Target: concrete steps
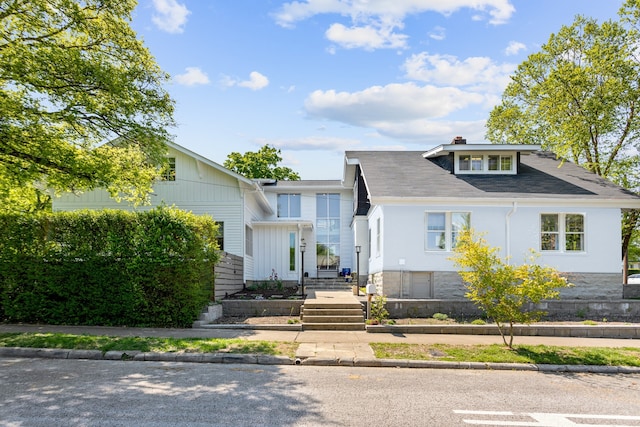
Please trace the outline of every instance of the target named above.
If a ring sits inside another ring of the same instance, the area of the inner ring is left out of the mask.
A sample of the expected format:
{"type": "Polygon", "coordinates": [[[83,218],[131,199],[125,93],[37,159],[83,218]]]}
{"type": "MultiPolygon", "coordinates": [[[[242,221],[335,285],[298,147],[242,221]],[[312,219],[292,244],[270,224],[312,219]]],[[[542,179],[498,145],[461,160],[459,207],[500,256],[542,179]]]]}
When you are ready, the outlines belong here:
{"type": "Polygon", "coordinates": [[[338,291],[325,290],[314,292],[305,302],[301,309],[302,330],[337,330],[352,331],[365,329],[364,316],[362,305],[349,291],[338,291]]]}
{"type": "Polygon", "coordinates": [[[337,278],[305,278],[305,289],[314,290],[350,290],[352,283],[346,282],[344,278],[341,277],[337,278]]]}

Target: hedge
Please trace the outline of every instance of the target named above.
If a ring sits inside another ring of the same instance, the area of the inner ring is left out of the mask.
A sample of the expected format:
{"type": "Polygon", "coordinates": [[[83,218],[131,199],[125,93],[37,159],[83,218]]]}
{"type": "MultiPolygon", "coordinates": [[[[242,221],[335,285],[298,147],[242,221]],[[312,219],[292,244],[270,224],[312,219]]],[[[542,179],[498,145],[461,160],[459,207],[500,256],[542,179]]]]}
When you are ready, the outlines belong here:
{"type": "Polygon", "coordinates": [[[213,268],[219,258],[216,240],[217,226],[211,217],[197,216],[177,209],[163,207],[146,212],[106,211],[82,211],[24,215],[0,214],[0,229],[3,233],[0,243],[0,320],[7,322],[88,325],[176,327],[189,327],[214,295],[213,268]]]}

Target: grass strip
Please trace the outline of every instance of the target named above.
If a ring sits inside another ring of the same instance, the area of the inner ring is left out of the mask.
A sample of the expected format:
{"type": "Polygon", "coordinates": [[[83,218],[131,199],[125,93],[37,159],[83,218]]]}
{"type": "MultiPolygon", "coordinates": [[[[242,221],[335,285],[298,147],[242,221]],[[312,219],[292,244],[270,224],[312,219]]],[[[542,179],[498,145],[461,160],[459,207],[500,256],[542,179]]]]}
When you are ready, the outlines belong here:
{"type": "Polygon", "coordinates": [[[147,337],[125,337],[82,335],[55,333],[1,333],[0,338],[0,347],[54,348],[65,349],[99,350],[103,352],[112,351],[170,352],[209,353],[222,352],[248,354],[280,355],[294,357],[298,344],[289,342],[251,341],[240,339],[202,338],[169,338],[147,337]]]}
{"type": "Polygon", "coordinates": [[[491,345],[454,345],[434,344],[424,345],[420,344],[386,343],[371,343],[376,358],[398,359],[454,361],[458,362],[513,363],[572,365],[625,366],[640,367],[640,349],[629,347],[619,348],[597,347],[570,347],[535,345],[520,345],[511,350],[504,346],[495,344],[491,345]]]}

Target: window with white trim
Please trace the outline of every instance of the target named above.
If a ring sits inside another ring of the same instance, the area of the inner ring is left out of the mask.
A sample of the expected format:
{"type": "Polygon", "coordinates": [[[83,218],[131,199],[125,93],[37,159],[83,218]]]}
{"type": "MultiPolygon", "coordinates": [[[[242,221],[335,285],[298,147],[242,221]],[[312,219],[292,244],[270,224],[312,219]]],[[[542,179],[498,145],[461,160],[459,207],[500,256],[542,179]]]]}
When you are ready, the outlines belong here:
{"type": "Polygon", "coordinates": [[[166,159],[166,162],[161,171],[161,181],[176,181],[176,157],[170,157],[166,159]]]}
{"type": "Polygon", "coordinates": [[[458,237],[462,231],[470,227],[470,212],[427,212],[425,219],[425,250],[430,251],[450,251],[455,248],[458,237]]]}
{"type": "Polygon", "coordinates": [[[488,155],[488,171],[511,171],[513,162],[512,161],[512,156],[496,155],[488,155]]]}
{"type": "Polygon", "coordinates": [[[248,256],[253,256],[253,232],[252,228],[245,224],[245,254],[248,256]]]}
{"type": "Polygon", "coordinates": [[[456,167],[455,172],[465,174],[514,174],[514,156],[511,154],[486,154],[462,153],[456,155],[456,167]]]}
{"type": "Polygon", "coordinates": [[[277,214],[279,218],[297,218],[301,217],[301,194],[277,194],[277,214]]]}
{"type": "Polygon", "coordinates": [[[541,233],[541,238],[540,243],[541,251],[574,252],[585,252],[585,223],[583,214],[568,213],[554,214],[545,213],[541,215],[540,227],[541,233]]]}

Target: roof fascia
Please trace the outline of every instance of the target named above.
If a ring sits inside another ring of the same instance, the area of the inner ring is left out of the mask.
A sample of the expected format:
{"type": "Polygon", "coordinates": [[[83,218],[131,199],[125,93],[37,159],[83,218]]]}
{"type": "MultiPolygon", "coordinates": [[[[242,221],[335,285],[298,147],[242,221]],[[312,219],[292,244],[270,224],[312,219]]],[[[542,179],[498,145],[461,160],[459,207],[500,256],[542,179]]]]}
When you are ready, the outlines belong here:
{"type": "Polygon", "coordinates": [[[510,152],[519,152],[525,154],[542,150],[541,146],[532,144],[449,144],[438,146],[422,154],[423,158],[431,158],[446,155],[449,153],[462,151],[467,152],[476,152],[480,151],[487,152],[493,151],[510,152]]]}
{"type": "Polygon", "coordinates": [[[258,203],[265,213],[272,214],[273,210],[262,190],[261,186],[254,181],[228,169],[223,166],[184,147],[172,141],[168,141],[167,146],[188,156],[238,180],[239,185],[242,189],[247,190],[252,193],[256,193],[256,196],[258,203]]]}
{"type": "Polygon", "coordinates": [[[513,202],[517,202],[521,206],[559,207],[604,208],[640,209],[640,197],[636,200],[624,199],[603,199],[597,200],[556,198],[558,199],[542,198],[466,198],[453,197],[431,198],[389,197],[375,197],[371,199],[371,203],[377,205],[447,205],[470,206],[510,206],[513,202]]]}

